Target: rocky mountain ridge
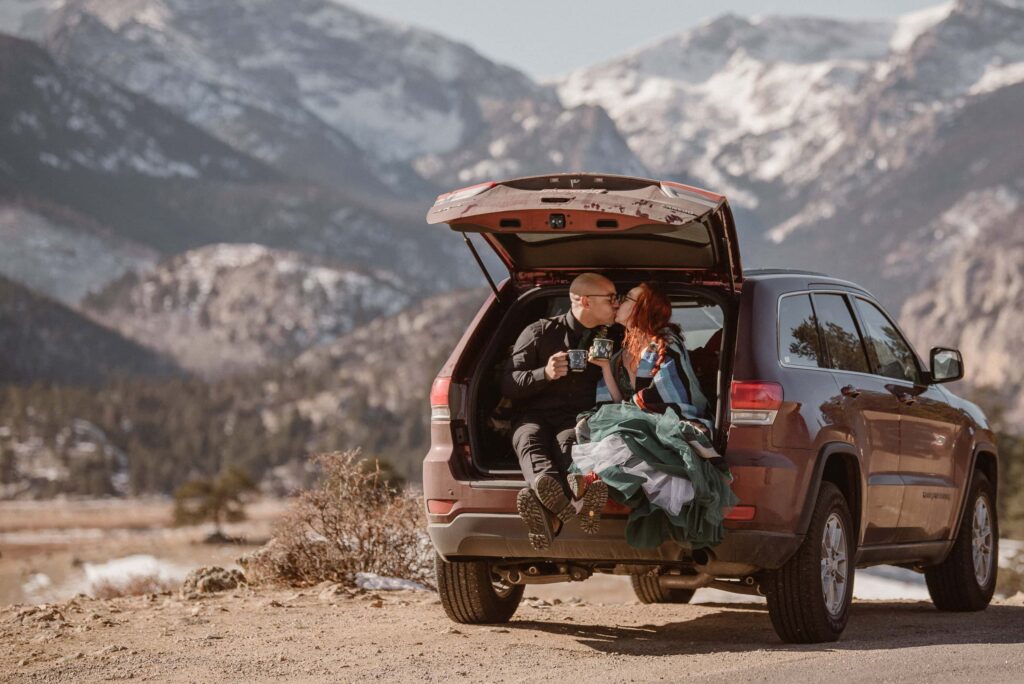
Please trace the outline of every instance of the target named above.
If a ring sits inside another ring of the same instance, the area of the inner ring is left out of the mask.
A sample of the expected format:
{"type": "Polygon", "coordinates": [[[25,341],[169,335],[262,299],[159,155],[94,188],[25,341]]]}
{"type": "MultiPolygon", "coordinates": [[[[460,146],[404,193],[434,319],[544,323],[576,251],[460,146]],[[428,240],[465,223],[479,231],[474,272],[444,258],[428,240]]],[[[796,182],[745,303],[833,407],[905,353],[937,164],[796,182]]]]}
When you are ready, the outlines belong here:
{"type": "Polygon", "coordinates": [[[402,272],[413,286],[432,292],[477,281],[476,270],[455,237],[443,231],[428,231],[415,224],[403,208],[394,213],[388,203],[351,203],[343,192],[292,179],[221,142],[144,97],[134,94],[79,66],[64,67],[34,43],[0,35],[0,143],[6,153],[0,163],[0,232],[13,235],[0,254],[0,274],[40,289],[68,304],[76,304],[87,293],[99,289],[129,269],[145,269],[159,257],[218,242],[257,243],[327,256],[356,269],[379,268],[402,272]]]}
{"type": "Polygon", "coordinates": [[[486,178],[522,175],[597,163],[607,172],[634,173],[643,169],[607,118],[590,107],[564,108],[555,95],[512,68],[496,64],[463,45],[424,30],[378,19],[330,0],[302,0],[285,4],[262,0],[245,0],[217,6],[195,0],[66,0],[47,16],[42,41],[59,59],[84,65],[130,90],[148,96],[227,143],[290,174],[377,195],[389,188],[394,195],[428,197],[437,190],[486,178]]]}
{"type": "Polygon", "coordinates": [[[141,275],[131,272],[85,300],[82,308],[94,319],[145,346],[163,352],[191,371],[208,378],[255,370],[290,359],[309,349],[328,343],[377,318],[396,314],[412,301],[413,295],[394,273],[354,271],[308,255],[253,245],[211,245],[171,257],[141,275]]]}

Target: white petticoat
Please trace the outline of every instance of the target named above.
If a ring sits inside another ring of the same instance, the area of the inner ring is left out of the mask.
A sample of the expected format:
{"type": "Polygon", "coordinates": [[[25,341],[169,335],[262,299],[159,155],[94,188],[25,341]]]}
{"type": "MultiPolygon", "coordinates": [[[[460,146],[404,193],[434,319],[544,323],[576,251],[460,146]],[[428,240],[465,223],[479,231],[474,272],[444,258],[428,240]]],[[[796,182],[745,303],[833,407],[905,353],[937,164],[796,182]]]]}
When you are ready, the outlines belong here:
{"type": "Polygon", "coordinates": [[[639,459],[635,459],[628,446],[618,434],[612,434],[600,441],[573,445],[572,450],[572,460],[584,475],[593,472],[600,472],[612,466],[620,466],[624,472],[645,478],[641,486],[650,502],[675,516],[680,513],[682,506],[693,500],[695,494],[692,482],[686,478],[672,475],[658,471],[639,459]]]}

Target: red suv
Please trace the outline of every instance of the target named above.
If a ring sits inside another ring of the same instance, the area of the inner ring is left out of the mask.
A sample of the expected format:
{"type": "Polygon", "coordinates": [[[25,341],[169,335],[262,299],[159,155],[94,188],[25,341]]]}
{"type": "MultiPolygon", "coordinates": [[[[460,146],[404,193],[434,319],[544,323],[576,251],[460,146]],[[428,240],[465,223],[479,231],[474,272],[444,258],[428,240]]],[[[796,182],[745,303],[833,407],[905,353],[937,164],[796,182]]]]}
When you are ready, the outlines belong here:
{"type": "Polygon", "coordinates": [[[687,602],[701,586],[766,596],[773,626],[785,642],[835,641],[846,625],[856,567],[890,563],[924,572],[933,602],[941,610],[981,610],[990,602],[995,586],[998,532],[995,502],[998,467],[995,439],[981,410],[941,386],[962,376],[962,360],[957,350],[933,348],[924,365],[893,320],[866,290],[850,282],[807,271],[742,271],[731,209],[723,196],[676,183],[608,175],[566,174],[485,183],[439,196],[427,220],[463,233],[479,263],[484,264],[468,234],[478,233],[511,273],[485,302],[435,380],[431,393],[431,447],[424,461],[423,480],[430,536],[437,551],[437,582],[446,614],[459,623],[507,622],[516,609],[526,584],[584,580],[596,572],[629,575],[642,602],[687,602]],[[666,286],[703,389],[714,409],[716,447],[727,459],[740,503],[727,513],[725,540],[715,548],[694,550],[669,540],[654,550],[632,548],[624,539],[627,510],[610,502],[599,535],[586,535],[571,521],[545,552],[532,549],[516,509],[516,494],[524,485],[511,444],[497,377],[517,336],[530,322],[568,310],[568,283],[582,271],[597,271],[611,278],[622,293],[641,281],[658,280],[666,286]]]}

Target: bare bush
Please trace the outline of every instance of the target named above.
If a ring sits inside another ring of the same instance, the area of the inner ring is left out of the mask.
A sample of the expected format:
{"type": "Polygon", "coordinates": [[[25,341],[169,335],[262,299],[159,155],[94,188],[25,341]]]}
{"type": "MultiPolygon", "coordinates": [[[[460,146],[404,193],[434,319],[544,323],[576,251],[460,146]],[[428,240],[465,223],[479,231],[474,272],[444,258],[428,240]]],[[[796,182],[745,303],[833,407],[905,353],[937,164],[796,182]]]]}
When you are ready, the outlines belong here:
{"type": "Polygon", "coordinates": [[[97,599],[108,599],[129,596],[136,596],[174,591],[178,584],[154,574],[146,575],[132,575],[121,581],[115,581],[108,579],[104,579],[93,582],[90,589],[90,594],[97,599]]]}
{"type": "Polygon", "coordinates": [[[318,455],[316,460],[323,474],[318,486],[301,494],[276,529],[273,541],[241,560],[249,582],[276,582],[297,585],[311,585],[327,580],[353,586],[358,571],[402,578],[434,586],[432,549],[425,533],[425,516],[420,498],[410,491],[400,489],[377,463],[362,460],[358,450],[318,455]]]}

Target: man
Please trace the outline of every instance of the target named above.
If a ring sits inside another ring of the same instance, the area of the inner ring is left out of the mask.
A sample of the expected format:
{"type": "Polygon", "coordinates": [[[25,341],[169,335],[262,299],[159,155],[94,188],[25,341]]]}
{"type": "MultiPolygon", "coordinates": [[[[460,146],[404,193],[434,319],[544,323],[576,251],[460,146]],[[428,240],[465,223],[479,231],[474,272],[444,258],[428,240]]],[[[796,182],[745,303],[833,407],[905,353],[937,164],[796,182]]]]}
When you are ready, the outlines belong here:
{"type": "Polygon", "coordinates": [[[527,327],[518,338],[502,380],[502,392],[512,402],[517,414],[512,424],[514,448],[528,486],[518,493],[517,508],[527,527],[531,545],[539,551],[548,548],[563,523],[579,512],[583,529],[589,533],[597,530],[586,521],[597,519],[607,498],[607,486],[599,480],[586,487],[581,479],[567,478],[578,413],[594,407],[597,384],[603,373],[596,365],[585,363],[582,371],[570,371],[568,349],[588,349],[598,326],[612,326],[619,303],[614,283],[597,273],[584,273],[573,280],[570,289],[570,311],[564,315],[540,320],[527,327]]]}

